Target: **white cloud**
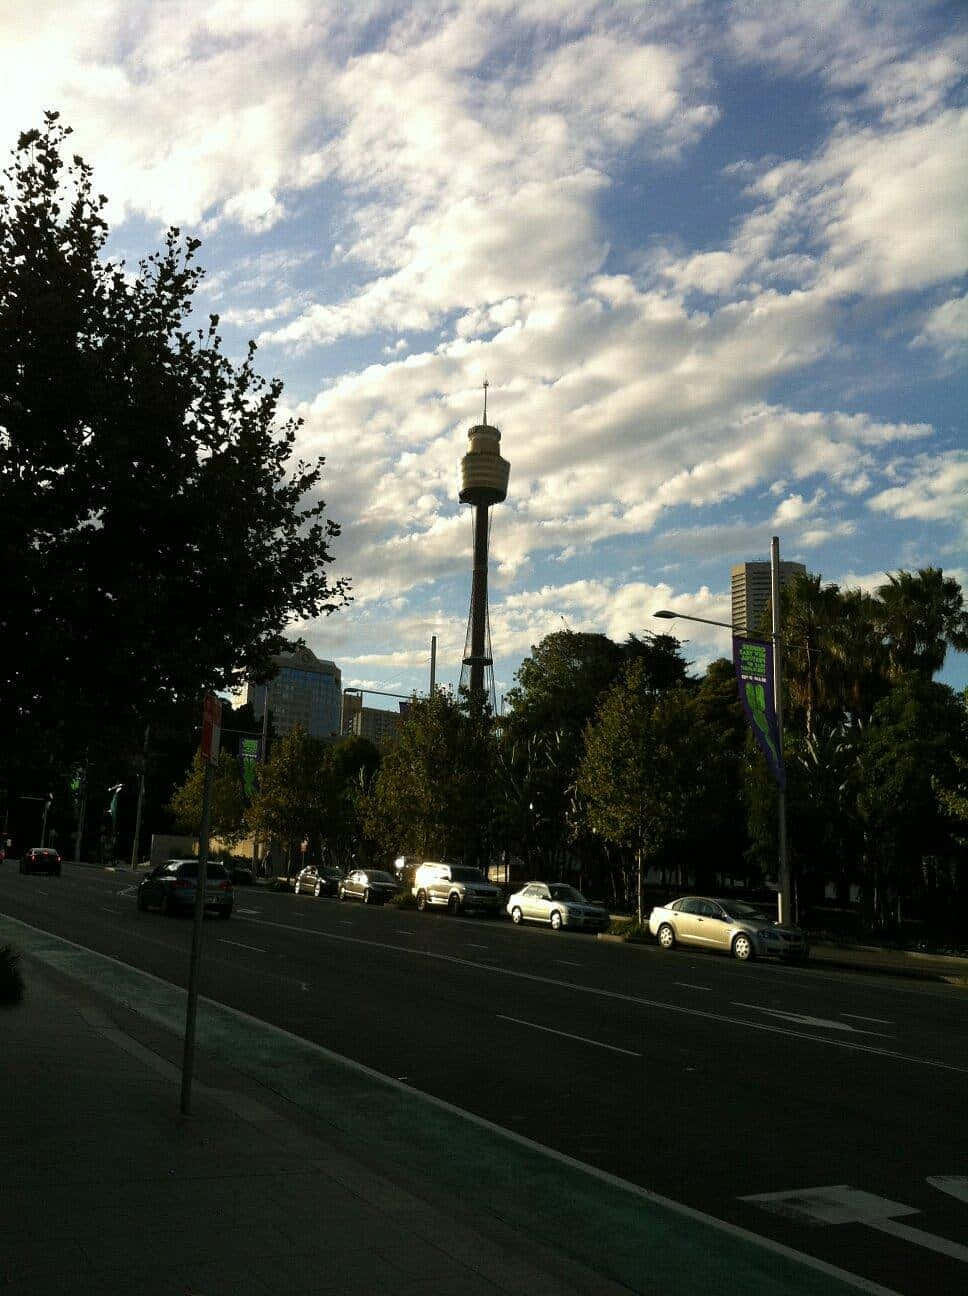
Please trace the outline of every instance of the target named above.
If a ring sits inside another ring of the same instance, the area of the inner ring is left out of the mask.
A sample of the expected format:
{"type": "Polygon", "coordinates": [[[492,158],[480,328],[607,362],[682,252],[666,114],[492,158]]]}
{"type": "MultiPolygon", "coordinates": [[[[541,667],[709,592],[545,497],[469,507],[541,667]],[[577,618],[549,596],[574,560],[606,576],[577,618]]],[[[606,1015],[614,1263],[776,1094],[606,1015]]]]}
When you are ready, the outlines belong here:
{"type": "Polygon", "coordinates": [[[968,451],[958,450],[935,455],[922,455],[913,460],[892,464],[888,472],[900,482],[875,494],[868,502],[871,509],[890,514],[897,518],[956,523],[965,528],[968,524],[968,451]]]}
{"type": "Polygon", "coordinates": [[[954,359],[964,354],[968,348],[968,294],[951,299],[929,312],[915,343],[935,346],[948,359],[954,359]]]}

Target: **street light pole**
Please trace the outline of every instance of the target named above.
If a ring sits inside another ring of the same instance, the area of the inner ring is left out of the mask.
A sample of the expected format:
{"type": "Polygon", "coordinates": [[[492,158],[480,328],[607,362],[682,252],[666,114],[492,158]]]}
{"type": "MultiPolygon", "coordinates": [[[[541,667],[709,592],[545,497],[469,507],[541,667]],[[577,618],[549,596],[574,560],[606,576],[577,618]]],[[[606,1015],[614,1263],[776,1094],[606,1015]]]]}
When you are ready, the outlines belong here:
{"type": "MultiPolygon", "coordinates": [[[[781,766],[783,757],[782,694],[782,647],[780,631],[779,588],[779,538],[771,537],[771,570],[772,638],[773,652],[775,708],[781,766]]],[[[779,887],[777,899],[779,923],[791,923],[793,919],[792,884],[788,856],[785,788],[777,786],[778,822],[778,875],[779,887]]],[[[735,635],[739,628],[735,624],[680,613],[664,609],[653,613],[655,617],[668,620],[680,619],[729,629],[735,635]]]]}
{"type": "MultiPolygon", "coordinates": [[[[782,769],[783,757],[782,662],[782,646],[780,634],[780,588],[779,537],[773,536],[771,542],[771,602],[774,676],[774,698],[779,756],[782,769]]],[[[788,859],[785,786],[781,784],[777,787],[778,805],[778,868],[779,872],[778,917],[781,924],[792,923],[794,919],[793,908],[792,883],[788,859]]]]}

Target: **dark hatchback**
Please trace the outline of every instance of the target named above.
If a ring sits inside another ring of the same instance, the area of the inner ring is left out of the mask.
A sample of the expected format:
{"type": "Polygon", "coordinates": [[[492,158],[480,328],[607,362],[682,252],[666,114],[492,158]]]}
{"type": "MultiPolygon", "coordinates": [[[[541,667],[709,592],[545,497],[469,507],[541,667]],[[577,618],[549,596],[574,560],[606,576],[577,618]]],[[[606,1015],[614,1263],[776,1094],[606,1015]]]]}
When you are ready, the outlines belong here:
{"type": "Polygon", "coordinates": [[[34,847],[25,852],[20,861],[19,872],[23,874],[42,873],[54,876],[61,876],[61,857],[54,848],[34,847]]]}
{"type": "Polygon", "coordinates": [[[382,904],[401,890],[400,884],[386,871],[378,870],[358,870],[351,873],[340,882],[338,892],[338,900],[354,898],[362,900],[365,904],[382,904]]]}
{"type": "MultiPolygon", "coordinates": [[[[139,884],[137,891],[137,907],[141,911],[156,907],[169,916],[194,909],[198,876],[198,862],[194,860],[170,860],[155,867],[139,884]]],[[[209,861],[206,867],[205,910],[217,913],[220,918],[229,919],[233,906],[233,885],[226,869],[219,861],[209,861]]]]}
{"type": "Polygon", "coordinates": [[[323,895],[336,895],[342,875],[340,869],[334,866],[322,865],[309,865],[302,869],[296,877],[293,890],[295,894],[300,894],[308,891],[318,898],[323,895]]]}

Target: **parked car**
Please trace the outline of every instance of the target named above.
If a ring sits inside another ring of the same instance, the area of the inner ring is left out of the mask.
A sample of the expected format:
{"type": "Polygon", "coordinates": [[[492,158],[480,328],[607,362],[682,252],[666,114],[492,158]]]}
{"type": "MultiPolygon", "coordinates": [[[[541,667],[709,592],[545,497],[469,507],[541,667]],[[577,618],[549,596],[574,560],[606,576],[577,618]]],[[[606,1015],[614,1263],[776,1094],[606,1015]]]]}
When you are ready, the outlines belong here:
{"type": "Polygon", "coordinates": [[[564,927],[583,930],[606,931],[610,923],[609,913],[604,907],[589,901],[574,887],[561,883],[530,882],[509,898],[505,909],[516,925],[526,920],[547,923],[556,931],[564,927]]]}
{"type": "Polygon", "coordinates": [[[338,885],[337,895],[339,900],[350,898],[360,899],[367,904],[378,904],[383,903],[400,890],[400,886],[389,872],[374,870],[357,870],[347,875],[338,885]]]}
{"type": "Polygon", "coordinates": [[[416,870],[412,887],[418,910],[424,911],[431,906],[445,906],[451,914],[479,911],[494,914],[500,913],[501,895],[499,888],[486,881],[479,869],[468,866],[429,861],[425,861],[416,870]]]}
{"type": "Polygon", "coordinates": [[[294,886],[294,893],[298,895],[308,891],[318,898],[322,895],[336,895],[342,875],[338,867],[326,865],[308,865],[297,874],[294,886]]]}
{"type": "Polygon", "coordinates": [[[741,900],[690,896],[677,899],[668,905],[653,908],[649,920],[649,929],[664,949],[671,950],[677,944],[727,951],[742,962],[763,955],[801,961],[809,956],[809,947],[805,933],[797,926],[781,924],[763,908],[741,900]]]}
{"type": "MultiPolygon", "coordinates": [[[[142,879],[137,888],[137,908],[142,911],[155,907],[168,916],[193,909],[196,896],[199,864],[197,860],[174,859],[158,865],[142,879]]],[[[225,920],[230,917],[233,905],[233,884],[225,867],[219,861],[209,861],[206,866],[204,906],[225,920]]]]}
{"type": "Polygon", "coordinates": [[[22,856],[20,861],[19,872],[23,874],[41,873],[57,876],[61,876],[61,857],[56,849],[45,847],[34,847],[27,850],[22,856]]]}

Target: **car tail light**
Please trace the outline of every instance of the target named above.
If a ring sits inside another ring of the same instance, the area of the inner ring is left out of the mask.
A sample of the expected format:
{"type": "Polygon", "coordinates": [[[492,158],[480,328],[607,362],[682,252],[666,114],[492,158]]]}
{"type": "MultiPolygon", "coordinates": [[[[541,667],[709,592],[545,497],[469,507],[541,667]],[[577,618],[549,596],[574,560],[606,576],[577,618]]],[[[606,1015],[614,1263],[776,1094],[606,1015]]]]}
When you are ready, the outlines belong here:
{"type": "Polygon", "coordinates": [[[219,889],[223,891],[231,891],[232,887],[231,881],[227,880],[223,880],[219,885],[219,889]]]}

